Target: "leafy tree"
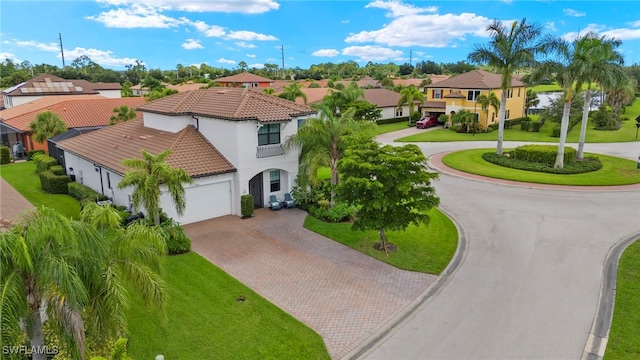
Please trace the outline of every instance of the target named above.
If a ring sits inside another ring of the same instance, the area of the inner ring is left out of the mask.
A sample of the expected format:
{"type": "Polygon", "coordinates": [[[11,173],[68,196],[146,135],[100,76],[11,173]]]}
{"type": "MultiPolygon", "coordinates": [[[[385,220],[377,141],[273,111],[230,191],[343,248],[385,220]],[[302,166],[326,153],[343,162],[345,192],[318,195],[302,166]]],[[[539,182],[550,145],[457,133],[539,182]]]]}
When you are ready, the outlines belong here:
{"type": "Polygon", "coordinates": [[[143,62],[139,61],[140,60],[135,60],[135,64],[129,64],[124,67],[126,68],[125,75],[125,79],[131,83],[135,85],[140,83],[141,79],[145,78],[146,72],[146,67],[143,62]]]}
{"type": "Polygon", "coordinates": [[[178,93],[178,91],[174,89],[164,88],[162,89],[157,89],[153,91],[148,95],[146,95],[147,99],[150,101],[165,97],[171,95],[178,93]]]}
{"type": "Polygon", "coordinates": [[[238,64],[238,68],[242,71],[246,71],[248,68],[248,64],[244,61],[240,61],[238,64]]]}
{"type": "Polygon", "coordinates": [[[536,106],[540,103],[540,100],[539,100],[536,92],[531,89],[527,89],[526,93],[525,104],[525,115],[529,115],[529,109],[536,106]]]}
{"type": "Polygon", "coordinates": [[[416,70],[417,70],[419,74],[429,74],[438,75],[442,74],[442,67],[433,61],[429,60],[427,61],[422,61],[417,63],[416,66],[416,70]]]}
{"type": "Polygon", "coordinates": [[[459,61],[455,63],[448,63],[442,64],[442,66],[445,70],[447,72],[451,74],[460,74],[471,71],[477,69],[474,65],[467,63],[463,61],[459,61]]]}
{"type": "Polygon", "coordinates": [[[428,78],[423,79],[420,84],[419,86],[422,88],[426,86],[431,84],[432,83],[432,79],[430,77],[426,77],[428,78]]]}
{"type": "Polygon", "coordinates": [[[390,247],[387,241],[385,230],[404,230],[411,224],[425,223],[429,221],[428,211],[439,204],[439,198],[435,196],[435,190],[430,182],[439,175],[428,171],[425,157],[419,148],[413,144],[400,147],[388,145],[382,147],[374,141],[363,141],[347,149],[344,156],[338,163],[338,169],[344,180],[336,187],[339,198],[358,207],[357,219],[351,227],[355,230],[375,230],[379,233],[380,244],[376,247],[387,252],[390,247]]]}
{"type": "Polygon", "coordinates": [[[500,105],[500,101],[497,97],[494,92],[490,92],[488,96],[484,94],[479,95],[475,101],[481,105],[481,110],[485,112],[487,124],[487,127],[489,124],[489,115],[488,117],[490,107],[494,109],[494,112],[498,112],[500,105]]]}
{"type": "Polygon", "coordinates": [[[375,105],[365,100],[360,100],[343,105],[344,111],[351,109],[354,109],[354,113],[353,118],[357,120],[378,121],[382,116],[382,110],[375,105]]]}
{"type": "Polygon", "coordinates": [[[518,69],[536,65],[535,55],[544,51],[543,43],[538,43],[538,39],[541,35],[542,27],[538,24],[529,24],[524,18],[521,22],[514,21],[509,28],[496,20],[486,28],[491,34],[491,41],[486,45],[476,45],[473,51],[468,55],[468,59],[473,62],[487,65],[496,69],[501,76],[501,86],[502,92],[500,101],[498,135],[497,154],[502,155],[505,113],[507,98],[507,91],[511,86],[513,76],[518,69]]]}
{"type": "Polygon", "coordinates": [[[336,117],[329,106],[321,103],[318,107],[318,117],[307,119],[295,135],[288,137],[284,144],[286,151],[300,148],[300,172],[298,176],[298,186],[305,186],[309,184],[318,185],[317,171],[322,166],[329,166],[331,173],[331,192],[330,207],[335,206],[335,186],[339,181],[337,169],[337,163],[342,156],[349,142],[348,135],[359,134],[372,140],[375,135],[376,124],[368,121],[356,121],[353,117],[356,109],[350,109],[343,113],[341,117],[336,117]]]}
{"type": "Polygon", "coordinates": [[[401,96],[398,102],[398,108],[401,108],[404,104],[408,104],[409,110],[409,124],[413,123],[412,122],[412,118],[414,113],[415,101],[423,102],[425,97],[423,93],[416,87],[411,85],[399,91],[401,96]]]}
{"type": "MultiPolygon", "coordinates": [[[[162,308],[165,301],[164,284],[160,276],[160,258],[165,252],[162,236],[157,228],[134,224],[124,229],[120,227],[120,218],[114,208],[88,204],[83,210],[80,221],[68,219],[53,209],[44,207],[31,210],[24,214],[17,226],[6,232],[0,232],[0,319],[2,330],[0,337],[0,346],[18,345],[24,330],[22,323],[26,324],[26,335],[32,347],[43,347],[45,343],[41,310],[46,306],[48,321],[54,324],[53,328],[75,358],[83,358],[86,347],[85,335],[95,339],[108,340],[125,330],[125,314],[131,293],[127,289],[142,297],[147,305],[155,305],[162,308]]],[[[42,360],[47,359],[46,354],[34,352],[33,359],[42,360]]]]}
{"type": "Polygon", "coordinates": [[[33,134],[35,140],[40,143],[44,143],[49,138],[65,132],[68,130],[66,125],[57,114],[51,111],[40,112],[36,117],[37,118],[28,125],[33,134]]]}
{"type": "Polygon", "coordinates": [[[275,92],[274,88],[270,87],[266,88],[265,88],[261,91],[264,93],[270,95],[274,95],[275,92]]]}
{"type": "Polygon", "coordinates": [[[131,108],[126,105],[121,106],[113,109],[114,114],[110,118],[110,125],[112,125],[130,120],[136,118],[137,116],[135,109],[131,108]]]}
{"type": "Polygon", "coordinates": [[[165,88],[161,81],[150,75],[147,75],[145,78],[141,83],[142,87],[148,88],[150,92],[154,91],[155,90],[160,90],[165,88]]]}
{"type": "Polygon", "coordinates": [[[156,225],[160,225],[160,184],[164,185],[167,189],[173,201],[178,215],[182,215],[186,207],[184,183],[191,183],[193,181],[183,169],[170,166],[166,161],[171,152],[170,148],[157,155],[154,155],[142,150],[142,159],[138,158],[126,159],[122,161],[123,165],[133,169],[128,171],[118,185],[119,190],[133,185],[134,189],[132,196],[133,204],[136,209],[142,204],[145,209],[156,225]]]}
{"type": "Polygon", "coordinates": [[[126,81],[122,84],[121,95],[123,97],[133,97],[133,92],[131,89],[132,84],[128,81],[126,81]]]}
{"type": "Polygon", "coordinates": [[[291,84],[283,88],[283,92],[278,96],[281,98],[286,99],[292,101],[294,101],[299,97],[303,99],[305,104],[307,103],[307,97],[305,93],[301,90],[301,86],[300,84],[296,82],[292,82],[291,84]]]}
{"type": "Polygon", "coordinates": [[[410,75],[414,70],[414,66],[408,63],[404,63],[404,64],[399,66],[399,74],[402,76],[406,75],[410,75]]]}

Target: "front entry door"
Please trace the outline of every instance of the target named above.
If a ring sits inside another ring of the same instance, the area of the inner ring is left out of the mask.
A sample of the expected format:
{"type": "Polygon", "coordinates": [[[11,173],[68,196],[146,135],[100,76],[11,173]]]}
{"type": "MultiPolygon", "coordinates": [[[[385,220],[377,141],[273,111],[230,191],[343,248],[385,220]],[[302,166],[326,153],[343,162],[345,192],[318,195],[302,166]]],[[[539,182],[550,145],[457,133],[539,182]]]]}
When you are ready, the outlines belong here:
{"type": "Polygon", "coordinates": [[[263,199],[263,173],[261,172],[252,178],[249,182],[249,193],[253,196],[254,204],[254,208],[261,208],[264,206],[263,199]]]}

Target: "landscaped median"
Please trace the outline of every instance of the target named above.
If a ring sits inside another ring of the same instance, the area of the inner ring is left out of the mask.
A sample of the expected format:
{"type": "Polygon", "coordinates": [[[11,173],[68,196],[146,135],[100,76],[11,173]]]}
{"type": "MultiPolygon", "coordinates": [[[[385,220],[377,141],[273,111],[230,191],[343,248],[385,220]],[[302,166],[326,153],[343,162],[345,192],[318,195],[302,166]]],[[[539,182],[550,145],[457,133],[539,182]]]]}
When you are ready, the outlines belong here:
{"type": "Polygon", "coordinates": [[[582,186],[606,186],[640,184],[640,172],[635,161],[605,155],[585,153],[585,156],[594,156],[599,158],[602,164],[602,168],[596,171],[579,174],[553,174],[514,169],[493,164],[483,159],[483,154],[489,152],[495,152],[495,149],[476,149],[459,151],[445,155],[442,159],[443,163],[450,168],[469,173],[493,178],[523,182],[559,185],[582,186]]]}

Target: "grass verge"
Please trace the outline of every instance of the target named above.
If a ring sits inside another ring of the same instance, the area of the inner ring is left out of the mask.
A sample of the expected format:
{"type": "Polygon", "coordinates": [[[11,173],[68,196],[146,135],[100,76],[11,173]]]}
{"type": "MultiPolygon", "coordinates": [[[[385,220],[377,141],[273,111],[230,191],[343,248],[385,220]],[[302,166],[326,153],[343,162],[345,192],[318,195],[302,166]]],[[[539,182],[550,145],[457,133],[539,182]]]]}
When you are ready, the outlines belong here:
{"type": "Polygon", "coordinates": [[[168,359],[329,359],[329,355],[320,336],[300,322],[263,298],[197,254],[189,253],[181,255],[167,257],[164,266],[164,276],[169,294],[165,316],[147,311],[140,301],[135,301],[127,314],[130,338],[129,345],[129,355],[136,359],[152,359],[160,353],[168,359]],[[246,299],[243,303],[236,300],[241,295],[246,299]]]}
{"type": "Polygon", "coordinates": [[[410,128],[408,125],[407,121],[401,121],[403,122],[391,123],[377,125],[377,133],[378,135],[386,133],[405,129],[410,128]]]}
{"type": "Polygon", "coordinates": [[[438,275],[445,269],[456,251],[458,240],[457,229],[451,220],[443,213],[436,209],[432,209],[429,214],[431,219],[428,225],[421,224],[420,226],[411,225],[404,231],[390,231],[386,232],[389,241],[397,245],[398,249],[388,256],[372,247],[379,239],[376,231],[351,231],[351,223],[329,223],[323,222],[311,216],[307,216],[303,227],[339,242],[347,246],[401,269],[438,275]]]}
{"type": "Polygon", "coordinates": [[[79,203],[76,199],[64,194],[50,194],[42,190],[39,177],[36,173],[35,163],[32,161],[1,165],[0,170],[0,175],[30,202],[36,207],[45,206],[55,209],[67,217],[77,219],[79,218],[80,208],[79,203]]]}
{"type": "Polygon", "coordinates": [[[640,333],[638,330],[638,324],[640,324],[640,313],[638,310],[640,307],[640,238],[625,250],[622,255],[619,263],[615,302],[615,307],[607,347],[604,358],[607,360],[626,359],[636,359],[640,358],[640,333]]]}
{"type": "Polygon", "coordinates": [[[640,172],[635,161],[598,154],[585,153],[585,156],[597,156],[603,165],[602,169],[592,172],[580,174],[552,174],[513,169],[500,166],[485,161],[482,157],[482,153],[495,151],[495,149],[471,149],[452,153],[444,156],[442,160],[444,164],[452,168],[469,173],[495,178],[525,182],[548,184],[582,186],[606,186],[636,184],[640,182],[640,172]]]}

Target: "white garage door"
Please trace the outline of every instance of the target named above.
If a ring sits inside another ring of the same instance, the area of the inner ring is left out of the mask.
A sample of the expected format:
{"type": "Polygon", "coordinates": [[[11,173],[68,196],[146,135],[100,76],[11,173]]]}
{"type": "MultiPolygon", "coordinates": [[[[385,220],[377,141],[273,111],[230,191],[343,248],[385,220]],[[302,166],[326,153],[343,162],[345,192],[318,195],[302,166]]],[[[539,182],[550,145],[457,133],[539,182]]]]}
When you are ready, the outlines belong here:
{"type": "Polygon", "coordinates": [[[178,220],[182,224],[186,224],[200,221],[231,214],[231,200],[230,181],[224,181],[226,182],[196,186],[185,189],[186,199],[186,208],[183,216],[178,220]]]}

